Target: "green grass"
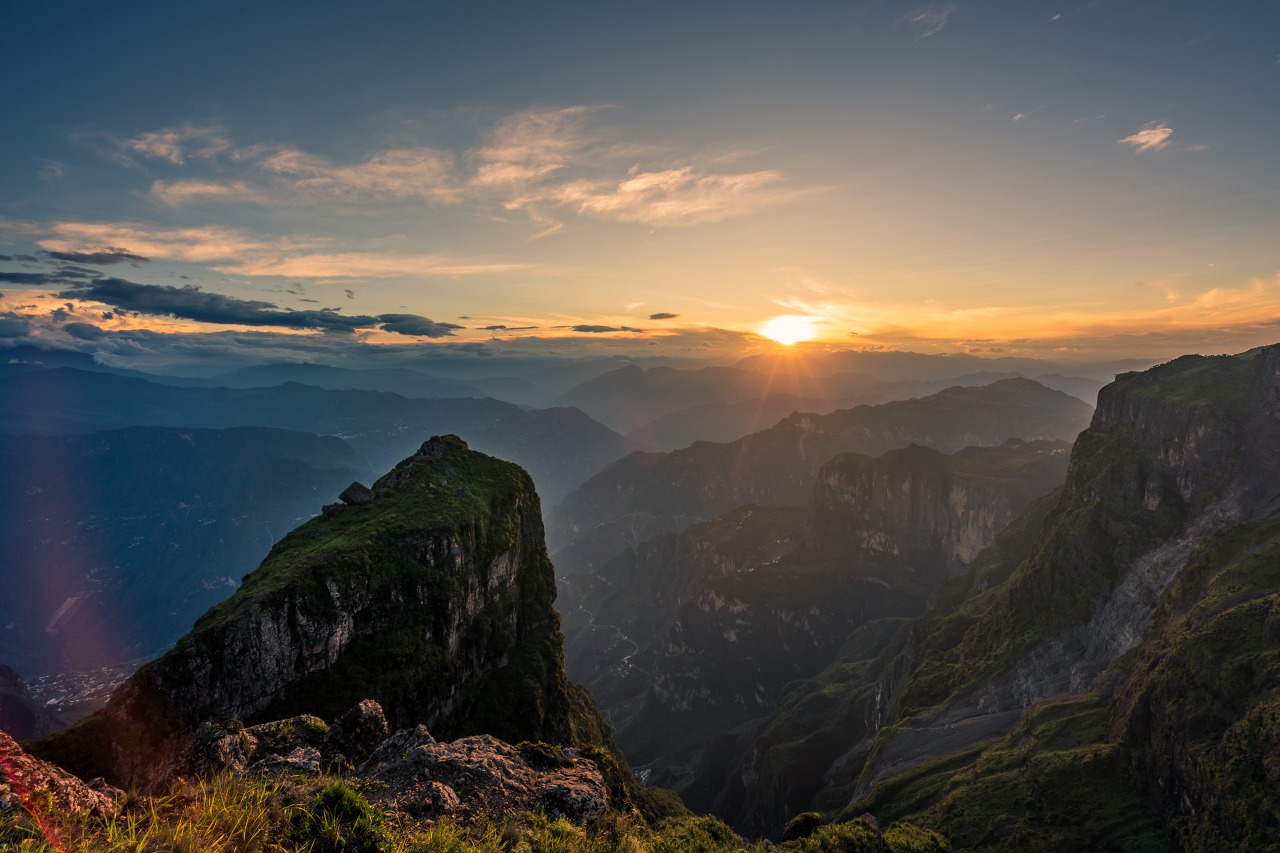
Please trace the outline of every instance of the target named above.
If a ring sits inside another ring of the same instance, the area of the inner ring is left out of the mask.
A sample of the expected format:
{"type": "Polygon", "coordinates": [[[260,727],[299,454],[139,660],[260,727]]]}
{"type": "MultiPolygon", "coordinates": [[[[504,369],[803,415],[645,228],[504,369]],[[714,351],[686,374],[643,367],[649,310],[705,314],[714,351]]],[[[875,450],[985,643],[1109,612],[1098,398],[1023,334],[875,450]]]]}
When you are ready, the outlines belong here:
{"type": "MultiPolygon", "coordinates": [[[[616,810],[583,827],[538,812],[455,821],[448,819],[414,821],[397,812],[382,812],[360,794],[359,783],[332,776],[316,779],[288,778],[272,780],[223,774],[204,781],[176,781],[165,793],[150,797],[132,796],[116,819],[77,820],[51,814],[45,817],[56,838],[48,841],[28,814],[20,809],[0,815],[0,851],[31,853],[291,853],[692,853],[765,853],[765,843],[744,840],[716,818],[686,815],[649,823],[635,810],[616,810]]],[[[930,853],[949,849],[933,833],[910,826],[894,826],[884,832],[888,853],[930,853]]],[[[786,851],[841,850],[861,848],[803,846],[788,842],[780,848],[786,851]]]]}
{"type": "Polygon", "coordinates": [[[1125,776],[1126,753],[1108,741],[1109,719],[1106,705],[1094,694],[1031,708],[1008,736],[990,744],[938,759],[877,783],[863,800],[849,808],[848,814],[869,810],[885,819],[905,819],[943,832],[959,850],[1044,852],[1072,849],[1099,851],[1164,851],[1170,849],[1157,815],[1141,798],[1125,776]]]}

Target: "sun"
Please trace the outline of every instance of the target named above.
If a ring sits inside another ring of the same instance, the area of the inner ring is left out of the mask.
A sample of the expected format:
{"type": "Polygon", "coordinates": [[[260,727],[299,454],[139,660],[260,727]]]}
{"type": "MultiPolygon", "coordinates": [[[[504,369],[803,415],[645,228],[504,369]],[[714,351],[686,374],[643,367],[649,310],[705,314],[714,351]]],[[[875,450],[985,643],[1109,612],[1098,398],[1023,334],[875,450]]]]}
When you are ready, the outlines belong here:
{"type": "Polygon", "coordinates": [[[818,335],[815,318],[801,315],[782,315],[770,319],[757,329],[758,333],[785,346],[789,346],[812,339],[818,335]]]}

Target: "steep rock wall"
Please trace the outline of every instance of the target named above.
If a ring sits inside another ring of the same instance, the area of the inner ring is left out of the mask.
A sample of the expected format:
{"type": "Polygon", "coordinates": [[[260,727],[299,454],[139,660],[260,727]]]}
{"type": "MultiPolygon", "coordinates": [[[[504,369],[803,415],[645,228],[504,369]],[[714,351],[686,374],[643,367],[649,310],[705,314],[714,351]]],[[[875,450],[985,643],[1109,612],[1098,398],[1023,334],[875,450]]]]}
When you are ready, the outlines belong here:
{"type": "Polygon", "coordinates": [[[332,718],[363,698],[377,699],[396,728],[421,722],[446,737],[485,732],[513,742],[529,739],[583,744],[608,739],[588,695],[569,683],[564,673],[552,567],[545,550],[538,497],[527,474],[518,467],[469,450],[459,438],[435,438],[373,485],[372,497],[333,507],[284,538],[230,600],[210,610],[168,654],[139,671],[114,694],[105,711],[47,746],[48,756],[71,768],[140,785],[180,768],[184,743],[198,722],[236,718],[254,721],[308,713],[332,718]],[[149,738],[155,748],[138,749],[149,738]]]}

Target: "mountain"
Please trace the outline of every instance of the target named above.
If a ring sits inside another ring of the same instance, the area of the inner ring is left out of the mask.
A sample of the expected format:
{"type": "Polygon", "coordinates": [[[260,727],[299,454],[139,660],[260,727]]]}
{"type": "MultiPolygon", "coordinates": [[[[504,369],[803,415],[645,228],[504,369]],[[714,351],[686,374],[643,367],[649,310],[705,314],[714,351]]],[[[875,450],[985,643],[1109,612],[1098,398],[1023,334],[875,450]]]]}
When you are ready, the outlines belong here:
{"type": "Polygon", "coordinates": [[[835,409],[854,405],[852,401],[845,401],[843,407],[839,401],[801,397],[793,394],[771,394],[761,397],[732,402],[701,403],[660,416],[626,435],[630,439],[665,452],[687,447],[696,441],[731,442],[751,433],[767,429],[794,412],[825,414],[835,409]]]}
{"type": "Polygon", "coordinates": [[[56,721],[32,699],[23,680],[15,671],[6,665],[0,663],[0,730],[16,739],[25,740],[48,734],[58,727],[56,721]]]}
{"type": "Polygon", "coordinates": [[[1149,368],[1155,361],[1147,359],[1120,359],[1080,363],[1052,361],[1028,357],[1006,356],[987,357],[960,353],[944,354],[925,354],[906,351],[845,351],[791,352],[748,356],[734,363],[733,367],[767,373],[781,372],[804,373],[816,376],[847,372],[864,373],[886,381],[938,382],[977,372],[1003,372],[1028,377],[1057,374],[1109,381],[1118,373],[1149,368]]]}
{"type": "Polygon", "coordinates": [[[550,500],[557,500],[608,463],[640,447],[574,409],[529,410],[493,399],[412,399],[388,392],[327,390],[292,382],[269,388],[176,387],[137,379],[62,368],[0,377],[0,433],[79,433],[133,425],[212,428],[259,426],[340,436],[378,471],[391,466],[432,434],[455,433],[464,435],[478,447],[525,464],[550,500]]]}
{"type": "MultiPolygon", "coordinates": [[[[954,385],[982,385],[1020,374],[976,372],[944,383],[907,380],[883,380],[867,373],[844,371],[817,373],[801,368],[800,363],[772,362],[766,370],[719,366],[684,369],[669,367],[641,368],[632,364],[594,377],[564,393],[557,401],[562,405],[578,407],[623,433],[631,433],[639,440],[646,440],[647,431],[682,424],[686,430],[698,427],[697,413],[705,406],[739,404],[729,411],[748,418],[751,406],[780,405],[787,398],[816,401],[821,409],[828,411],[839,401],[846,407],[858,404],[872,404],[924,396],[954,385]]],[[[780,413],[776,419],[760,424],[759,429],[794,411],[811,411],[801,406],[780,413]]],[[[715,435],[695,433],[692,440],[715,440],[715,435]]],[[[730,441],[752,430],[748,429],[723,438],[730,441]]],[[[720,410],[712,409],[706,413],[714,417],[720,410]]]]}
{"type": "Polygon", "coordinates": [[[843,451],[877,454],[915,443],[953,452],[970,445],[997,445],[1009,438],[1071,440],[1088,422],[1090,407],[1078,399],[1022,378],[1000,380],[984,387],[953,387],[923,398],[841,410],[825,415],[794,414],[771,428],[722,445],[703,441],[671,453],[634,453],[610,465],[566,497],[553,513],[550,540],[562,573],[590,573],[620,550],[662,531],[677,530],[747,503],[804,506],[820,466],[843,451]]]}
{"type": "MultiPolygon", "coordinates": [[[[631,663],[647,669],[650,677],[630,714],[623,718],[607,700],[601,705],[618,727],[619,742],[633,761],[650,769],[655,783],[685,787],[704,750],[719,734],[775,709],[784,684],[817,672],[836,655],[848,634],[868,622],[923,613],[936,586],[962,569],[1030,502],[1062,483],[1070,448],[1065,442],[1010,442],[999,447],[971,448],[949,455],[915,445],[874,458],[859,454],[838,455],[820,470],[809,506],[793,530],[780,531],[785,515],[754,510],[728,514],[741,531],[728,535],[712,522],[686,531],[681,538],[691,540],[694,570],[712,561],[718,572],[698,571],[702,583],[677,597],[654,595],[667,609],[655,623],[666,629],[658,639],[639,631],[631,663]],[[727,560],[719,556],[750,541],[759,542],[757,549],[727,560]]],[[[638,591],[616,591],[622,602],[602,601],[594,618],[626,629],[633,624],[619,604],[645,598],[644,578],[629,580],[638,591]]],[[[684,566],[673,559],[667,577],[684,566]]],[[[707,808],[694,789],[694,807],[707,808]]]]}
{"type": "Polygon", "coordinates": [[[475,386],[405,368],[376,368],[354,369],[311,363],[285,363],[250,366],[209,378],[212,385],[236,388],[270,387],[292,382],[333,390],[359,390],[392,392],[407,397],[424,398],[483,397],[488,396],[475,386]]]}
{"type": "Polygon", "coordinates": [[[246,568],[263,558],[279,534],[310,517],[354,480],[369,480],[369,467],[340,439],[274,429],[240,428],[217,430],[134,427],[128,429],[68,436],[0,435],[0,501],[8,510],[0,516],[0,541],[5,542],[5,559],[0,562],[0,657],[29,674],[100,667],[156,653],[182,634],[196,616],[233,592],[246,568]]]}
{"type": "Polygon", "coordinates": [[[531,478],[518,467],[471,450],[456,436],[434,437],[367,490],[351,490],[348,505],[337,505],[283,538],[234,595],[205,614],[171,651],[141,669],[113,694],[105,710],[39,744],[35,752],[86,778],[95,775],[132,786],[157,781],[178,770],[198,723],[236,718],[256,722],[306,713],[332,719],[365,697],[379,701],[393,727],[423,724],[444,738],[484,732],[512,742],[531,740],[576,745],[607,743],[609,738],[588,693],[565,677],[552,567],[543,542],[540,506],[531,478]]]}
{"type": "Polygon", "coordinates": [[[717,811],[739,825],[780,825],[787,815],[815,807],[851,814],[884,805],[889,818],[910,816],[949,835],[960,849],[982,850],[1129,849],[1269,849],[1280,842],[1274,759],[1280,741],[1280,491],[1280,348],[1279,344],[1235,356],[1187,356],[1140,373],[1125,374],[1102,390],[1092,425],[1078,438],[1062,493],[1034,505],[938,595],[934,612],[896,624],[870,625],[849,637],[837,660],[820,674],[790,686],[777,714],[728,738],[698,772],[706,791],[717,790],[717,811]]]}

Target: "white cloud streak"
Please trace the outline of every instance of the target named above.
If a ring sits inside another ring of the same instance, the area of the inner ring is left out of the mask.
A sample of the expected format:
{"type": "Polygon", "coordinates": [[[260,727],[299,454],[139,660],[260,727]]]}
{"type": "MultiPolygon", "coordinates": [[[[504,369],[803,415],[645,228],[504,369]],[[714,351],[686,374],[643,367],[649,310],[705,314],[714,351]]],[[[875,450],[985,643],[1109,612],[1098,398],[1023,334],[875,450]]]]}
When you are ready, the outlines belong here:
{"type": "Polygon", "coordinates": [[[328,200],[375,203],[395,200],[518,211],[538,227],[530,240],[550,236],[565,228],[564,214],[665,228],[717,222],[789,200],[799,193],[785,188],[785,177],[777,170],[725,171],[730,158],[681,158],[659,148],[618,142],[610,130],[591,126],[588,121],[604,107],[533,108],[505,117],[476,145],[455,158],[452,152],[430,147],[404,147],[377,152],[358,162],[342,164],[292,146],[236,148],[219,129],[188,125],[141,135],[127,142],[127,149],[181,165],[198,156],[205,159],[221,155],[243,170],[237,178],[200,177],[153,181],[150,196],[168,207],[234,203],[273,206],[308,204],[328,200]]]}
{"type": "Polygon", "coordinates": [[[1118,140],[1119,144],[1129,145],[1136,149],[1139,153],[1164,150],[1170,147],[1173,130],[1166,123],[1159,121],[1153,121],[1146,124],[1136,133],[1118,140]]]}

